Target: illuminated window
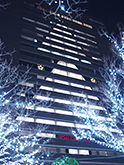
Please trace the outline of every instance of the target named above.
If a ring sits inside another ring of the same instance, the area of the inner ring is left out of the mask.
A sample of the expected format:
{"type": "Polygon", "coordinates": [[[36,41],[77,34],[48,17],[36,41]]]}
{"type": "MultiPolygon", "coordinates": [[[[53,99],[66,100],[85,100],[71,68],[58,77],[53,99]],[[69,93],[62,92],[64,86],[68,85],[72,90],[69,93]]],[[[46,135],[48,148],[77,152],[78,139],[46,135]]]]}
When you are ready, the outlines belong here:
{"type": "Polygon", "coordinates": [[[78,150],[76,149],[69,149],[69,154],[78,154],[78,150]]]}
{"type": "Polygon", "coordinates": [[[18,83],[25,86],[34,87],[34,84],[32,83],[24,82],[20,82],[18,83]]]}
{"type": "Polygon", "coordinates": [[[35,21],[31,19],[24,17],[23,18],[24,20],[34,23],[35,21]]]}
{"type": "Polygon", "coordinates": [[[81,60],[81,62],[89,64],[91,64],[91,62],[86,60],[81,60]]]}
{"type": "Polygon", "coordinates": [[[78,79],[83,80],[85,81],[84,77],[81,75],[70,72],[65,71],[57,69],[54,68],[52,71],[52,73],[61,75],[70,77],[78,79]]]}
{"type": "Polygon", "coordinates": [[[69,68],[77,69],[78,71],[78,69],[74,64],[63,62],[65,61],[59,61],[57,64],[64,66],[71,67],[69,68]]]}
{"type": "Polygon", "coordinates": [[[50,28],[51,28],[51,27],[47,25],[40,22],[36,21],[37,24],[50,28]]]}
{"type": "Polygon", "coordinates": [[[40,89],[48,90],[49,91],[53,91],[53,88],[45,86],[40,86],[40,89]]]}
{"type": "Polygon", "coordinates": [[[54,82],[62,84],[69,85],[69,82],[60,80],[54,79],[54,82]]]}
{"type": "Polygon", "coordinates": [[[66,94],[70,94],[70,92],[66,90],[63,90],[54,88],[54,91],[57,92],[66,94]]]}
{"type": "Polygon", "coordinates": [[[68,115],[72,115],[74,114],[70,111],[59,110],[55,110],[55,113],[62,114],[63,114],[66,115],[64,114],[68,115]]]}
{"type": "Polygon", "coordinates": [[[34,41],[34,38],[32,38],[27,36],[21,35],[22,38],[30,41],[34,41]]]}
{"type": "Polygon", "coordinates": [[[98,61],[102,61],[100,58],[93,57],[91,58],[98,61]]]}
{"type": "Polygon", "coordinates": [[[50,44],[45,42],[41,43],[44,45],[50,46],[50,44]]]}
{"type": "Polygon", "coordinates": [[[35,29],[46,33],[48,33],[50,32],[46,30],[41,28],[35,27],[35,29]]]}
{"type": "Polygon", "coordinates": [[[74,123],[70,123],[66,122],[56,121],[56,125],[68,127],[74,127],[74,123]]]}
{"type": "Polygon", "coordinates": [[[55,121],[51,120],[41,119],[35,119],[35,122],[38,123],[46,124],[55,125],[55,121]]]}
{"type": "Polygon", "coordinates": [[[92,29],[92,26],[85,23],[82,24],[87,27],[92,29]]]}
{"type": "Polygon", "coordinates": [[[58,37],[66,39],[71,41],[75,42],[77,41],[73,39],[62,35],[55,33],[51,32],[49,33],[55,36],[59,36],[58,37]]]}
{"type": "Polygon", "coordinates": [[[89,155],[89,150],[79,150],[79,154],[84,155],[89,155]]]}
{"type": "Polygon", "coordinates": [[[52,113],[56,112],[53,110],[55,109],[49,108],[39,107],[37,106],[36,105],[35,110],[42,111],[44,111],[52,113]]]}
{"type": "Polygon", "coordinates": [[[90,37],[94,38],[96,37],[90,34],[86,33],[85,33],[81,31],[77,30],[73,30],[76,32],[90,37]]]}
{"type": "Polygon", "coordinates": [[[52,29],[54,30],[65,33],[65,34],[72,35],[72,34],[66,31],[60,30],[62,29],[54,28],[52,29]]]}
{"type": "Polygon", "coordinates": [[[86,57],[86,55],[82,53],[77,53],[80,55],[86,57]]]}
{"type": "Polygon", "coordinates": [[[46,78],[43,76],[37,75],[37,78],[40,79],[44,80],[46,78]]]}

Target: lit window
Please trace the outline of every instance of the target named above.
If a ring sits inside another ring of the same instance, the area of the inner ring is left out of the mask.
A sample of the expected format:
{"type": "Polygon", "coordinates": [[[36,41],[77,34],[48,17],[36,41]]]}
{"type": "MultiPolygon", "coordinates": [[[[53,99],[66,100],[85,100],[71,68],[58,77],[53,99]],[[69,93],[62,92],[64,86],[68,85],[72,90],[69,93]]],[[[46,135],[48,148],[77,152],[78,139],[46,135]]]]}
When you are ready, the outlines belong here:
{"type": "Polygon", "coordinates": [[[37,24],[50,28],[51,28],[51,27],[47,25],[40,22],[36,21],[37,24]]]}
{"type": "Polygon", "coordinates": [[[35,29],[46,33],[48,33],[50,32],[46,30],[41,28],[35,27],[35,29]]]}
{"type": "Polygon", "coordinates": [[[70,92],[66,90],[63,90],[54,88],[54,91],[57,92],[66,94],[70,94],[70,92]]]}
{"type": "Polygon", "coordinates": [[[81,93],[73,92],[70,93],[73,95],[79,97],[86,97],[86,95],[81,93]]]}
{"type": "Polygon", "coordinates": [[[78,54],[78,52],[68,49],[65,49],[65,51],[72,52],[70,53],[78,54]]]}
{"type": "Polygon", "coordinates": [[[79,150],[79,154],[84,155],[89,155],[89,150],[79,150]]]}
{"type": "Polygon", "coordinates": [[[72,115],[74,114],[70,111],[59,110],[55,110],[55,113],[67,115],[72,115]]]}
{"type": "Polygon", "coordinates": [[[85,26],[92,29],[92,26],[85,23],[83,23],[83,26],[85,26]]]}
{"type": "Polygon", "coordinates": [[[34,95],[34,98],[42,100],[53,101],[53,98],[47,97],[48,96],[44,97],[46,96],[34,95]]]}
{"type": "Polygon", "coordinates": [[[34,87],[34,84],[32,83],[24,82],[20,82],[18,83],[25,86],[34,87]]]}
{"type": "Polygon", "coordinates": [[[53,88],[45,86],[40,86],[40,89],[46,90],[53,91],[53,88]]]}
{"type": "Polygon", "coordinates": [[[73,57],[69,55],[64,55],[64,57],[78,61],[79,61],[79,59],[75,57],[73,57]]]}
{"type": "Polygon", "coordinates": [[[46,78],[43,76],[37,75],[37,78],[40,79],[44,80],[46,78]]]}
{"type": "Polygon", "coordinates": [[[91,58],[98,61],[102,61],[100,58],[93,57],[91,58]]]}
{"type": "Polygon", "coordinates": [[[30,41],[34,41],[34,38],[32,38],[27,36],[21,35],[22,38],[30,41]]]}
{"type": "Polygon", "coordinates": [[[57,28],[53,28],[53,30],[54,30],[65,33],[65,34],[72,35],[72,34],[66,31],[61,30],[57,28]]]}
{"type": "Polygon", "coordinates": [[[34,24],[35,21],[31,19],[24,17],[23,18],[23,19],[29,21],[29,22],[33,22],[34,24]]]}
{"type": "Polygon", "coordinates": [[[50,46],[58,49],[64,50],[64,48],[56,45],[52,45],[50,46]]]}
{"type": "Polygon", "coordinates": [[[50,46],[50,44],[45,42],[41,43],[44,45],[50,46]]]}
{"type": "Polygon", "coordinates": [[[54,82],[62,84],[69,85],[69,82],[60,80],[54,79],[54,82]]]}
{"type": "Polygon", "coordinates": [[[66,30],[67,28],[67,26],[62,25],[58,24],[55,25],[65,28],[66,30]]]}
{"type": "Polygon", "coordinates": [[[53,79],[48,77],[47,76],[46,81],[53,81],[53,79]]]}
{"type": "Polygon", "coordinates": [[[67,76],[67,72],[62,70],[56,69],[55,68],[51,71],[53,72],[51,73],[58,74],[62,75],[67,76]]]}
{"type": "Polygon", "coordinates": [[[37,133],[37,136],[42,137],[55,138],[56,138],[56,135],[55,134],[47,133],[37,133]]]}
{"type": "Polygon", "coordinates": [[[69,154],[78,154],[78,150],[76,149],[69,149],[69,154]]]}
{"type": "Polygon", "coordinates": [[[55,121],[53,120],[40,119],[35,119],[35,122],[38,123],[46,124],[55,125],[55,121]]]}
{"type": "Polygon", "coordinates": [[[35,107],[35,110],[42,111],[51,112],[49,113],[54,113],[54,109],[50,108],[38,107],[39,106],[35,107]]]}
{"type": "Polygon", "coordinates": [[[86,55],[82,53],[77,53],[80,55],[86,57],[86,55]]]}
{"type": "Polygon", "coordinates": [[[81,60],[81,62],[89,64],[91,64],[91,62],[86,60],[81,60]]]}
{"type": "Polygon", "coordinates": [[[85,81],[84,77],[81,75],[69,72],[68,71],[68,76],[74,78],[78,79],[83,80],[85,81]]]}
{"type": "Polygon", "coordinates": [[[34,118],[29,117],[25,117],[19,116],[15,119],[18,120],[29,122],[34,122],[34,118]]]}
{"type": "Polygon", "coordinates": [[[67,104],[71,104],[71,101],[59,99],[55,99],[54,101],[60,103],[61,103],[64,104],[62,103],[67,104]]]}
{"type": "Polygon", "coordinates": [[[66,122],[56,121],[56,125],[69,127],[74,127],[74,123],[70,123],[66,122]]]}
{"type": "Polygon", "coordinates": [[[82,85],[74,83],[70,83],[70,85],[75,87],[84,88],[84,85],[82,85]]]}
{"type": "Polygon", "coordinates": [[[46,49],[38,47],[37,49],[41,51],[48,52],[50,53],[50,51],[46,49]]]}
{"type": "Polygon", "coordinates": [[[57,64],[64,66],[66,66],[74,69],[78,69],[74,64],[63,62],[65,61],[59,61],[57,64]]]}
{"type": "Polygon", "coordinates": [[[92,96],[88,95],[88,98],[91,99],[95,100],[99,100],[98,97],[94,96],[92,96]]]}

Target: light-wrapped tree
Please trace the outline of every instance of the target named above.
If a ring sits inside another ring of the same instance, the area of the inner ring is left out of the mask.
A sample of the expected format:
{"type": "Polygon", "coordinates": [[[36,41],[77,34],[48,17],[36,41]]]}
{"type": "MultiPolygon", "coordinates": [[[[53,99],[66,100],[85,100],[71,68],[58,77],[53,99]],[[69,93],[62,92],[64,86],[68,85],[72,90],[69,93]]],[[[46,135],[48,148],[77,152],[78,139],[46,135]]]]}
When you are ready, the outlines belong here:
{"type": "MultiPolygon", "coordinates": [[[[77,128],[75,132],[73,129],[73,134],[79,139],[86,138],[91,140],[98,144],[111,148],[117,151],[122,152],[124,153],[124,94],[123,90],[124,68],[124,33],[122,28],[120,28],[120,38],[118,39],[114,37],[114,35],[109,36],[106,32],[102,29],[100,33],[102,35],[104,35],[110,40],[111,44],[111,50],[112,56],[108,59],[103,59],[104,65],[102,66],[104,67],[99,70],[101,75],[103,79],[99,86],[99,91],[100,91],[104,94],[104,98],[106,97],[105,101],[102,103],[103,109],[102,115],[99,111],[92,108],[90,100],[87,99],[87,97],[80,101],[83,103],[82,106],[74,106],[74,105],[71,107],[75,115],[79,117],[80,119],[81,124],[87,125],[87,129],[79,128],[77,128]]],[[[101,100],[103,100],[103,95],[101,95],[101,100]]]]}
{"type": "Polygon", "coordinates": [[[29,79],[28,72],[29,74],[30,69],[26,69],[28,70],[23,74],[22,75],[19,71],[19,66],[17,67],[12,64],[13,63],[12,56],[15,51],[15,50],[11,52],[5,52],[4,49],[4,44],[0,39],[0,164],[12,165],[23,164],[28,164],[32,165],[41,164],[43,165],[45,160],[45,156],[47,159],[50,155],[44,149],[44,145],[49,142],[50,139],[45,139],[40,137],[39,134],[40,133],[44,131],[46,127],[41,125],[38,126],[34,128],[29,127],[29,124],[26,124],[26,122],[30,117],[31,115],[35,115],[35,111],[32,109],[36,106],[46,106],[48,103],[48,101],[40,101],[33,97],[35,94],[41,95],[41,91],[37,88],[35,90],[30,87],[25,85],[29,79]]]}
{"type": "Polygon", "coordinates": [[[65,13],[63,14],[70,18],[77,19],[77,18],[81,18],[83,14],[86,10],[87,9],[81,9],[83,8],[79,5],[84,4],[85,4],[89,1],[85,0],[77,0],[79,1],[73,0],[74,1],[70,0],[63,1],[59,0],[60,1],[54,0],[56,1],[52,0],[38,0],[40,1],[36,3],[39,7],[43,7],[44,3],[45,4],[49,5],[46,7],[50,9],[48,10],[44,10],[44,18],[46,18],[50,16],[50,15],[54,15],[56,19],[57,17],[57,20],[60,16],[59,12],[60,13],[61,13],[60,10],[65,13]]]}

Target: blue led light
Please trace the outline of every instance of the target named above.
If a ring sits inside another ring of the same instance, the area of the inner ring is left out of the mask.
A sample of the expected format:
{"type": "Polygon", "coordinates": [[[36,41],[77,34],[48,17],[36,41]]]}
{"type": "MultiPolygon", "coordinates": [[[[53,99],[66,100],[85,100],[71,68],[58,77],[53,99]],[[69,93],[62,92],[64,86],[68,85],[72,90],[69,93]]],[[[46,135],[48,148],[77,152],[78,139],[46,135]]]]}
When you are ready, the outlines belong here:
{"type": "Polygon", "coordinates": [[[63,5],[61,5],[61,10],[65,11],[65,6],[63,5]]]}
{"type": "Polygon", "coordinates": [[[37,39],[34,39],[34,42],[37,42],[37,39]]]}

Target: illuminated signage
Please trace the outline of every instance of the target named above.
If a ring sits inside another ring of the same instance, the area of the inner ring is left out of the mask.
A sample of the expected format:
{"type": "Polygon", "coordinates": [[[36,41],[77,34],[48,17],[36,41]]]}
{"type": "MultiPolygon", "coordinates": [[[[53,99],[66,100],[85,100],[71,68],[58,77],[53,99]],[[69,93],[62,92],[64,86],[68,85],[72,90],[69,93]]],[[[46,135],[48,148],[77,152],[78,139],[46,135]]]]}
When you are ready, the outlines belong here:
{"type": "MultiPolygon", "coordinates": [[[[61,135],[61,139],[67,139],[76,140],[80,140],[78,139],[77,138],[73,136],[61,135]]],[[[81,140],[86,141],[92,141],[89,139],[84,138],[81,140]]]]}

